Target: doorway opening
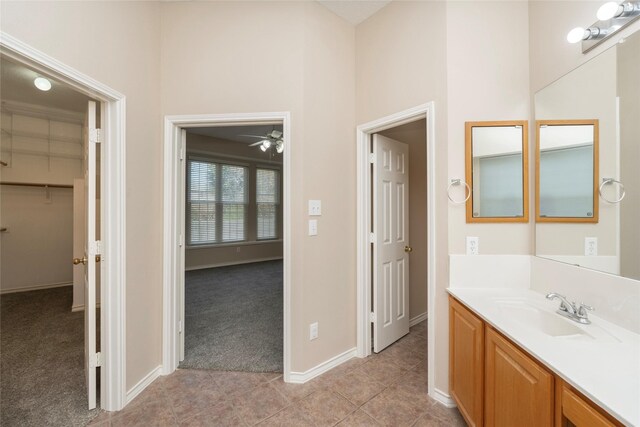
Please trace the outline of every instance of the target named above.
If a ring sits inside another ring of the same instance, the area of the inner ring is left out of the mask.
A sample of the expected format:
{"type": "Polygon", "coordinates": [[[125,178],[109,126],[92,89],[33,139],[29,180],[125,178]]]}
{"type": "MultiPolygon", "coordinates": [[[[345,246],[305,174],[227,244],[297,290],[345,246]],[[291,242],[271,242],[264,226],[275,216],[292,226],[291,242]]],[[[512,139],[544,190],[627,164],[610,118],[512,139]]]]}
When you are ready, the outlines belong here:
{"type": "Polygon", "coordinates": [[[428,382],[429,394],[433,395],[433,321],[425,322],[428,313],[433,311],[435,288],[435,158],[434,103],[429,103],[381,119],[358,126],[358,260],[357,281],[358,321],[357,340],[359,357],[366,357],[374,351],[379,352],[399,340],[392,346],[426,355],[428,382]]]}
{"type": "Polygon", "coordinates": [[[281,124],[208,127],[187,129],[186,139],[185,250],[184,329],[184,348],[180,368],[208,369],[221,371],[282,372],[283,336],[283,314],[282,166],[284,143],[281,124]]]}
{"type": "Polygon", "coordinates": [[[165,122],[165,227],[170,233],[165,234],[165,250],[163,374],[169,374],[179,367],[233,371],[266,372],[282,372],[286,382],[289,374],[289,298],[290,268],[287,255],[290,249],[289,212],[289,164],[290,160],[289,113],[263,113],[256,114],[190,116],[169,116],[165,122]]]}
{"type": "Polygon", "coordinates": [[[55,425],[84,424],[96,414],[95,409],[118,410],[124,405],[126,394],[124,387],[123,320],[119,314],[123,306],[123,270],[124,218],[118,214],[124,202],[119,193],[124,182],[120,165],[123,140],[123,96],[3,33],[0,42],[0,57],[2,72],[2,123],[0,176],[2,205],[1,243],[2,249],[2,322],[2,423],[18,423],[55,425]],[[102,311],[97,309],[100,299],[103,303],[102,311]]]}

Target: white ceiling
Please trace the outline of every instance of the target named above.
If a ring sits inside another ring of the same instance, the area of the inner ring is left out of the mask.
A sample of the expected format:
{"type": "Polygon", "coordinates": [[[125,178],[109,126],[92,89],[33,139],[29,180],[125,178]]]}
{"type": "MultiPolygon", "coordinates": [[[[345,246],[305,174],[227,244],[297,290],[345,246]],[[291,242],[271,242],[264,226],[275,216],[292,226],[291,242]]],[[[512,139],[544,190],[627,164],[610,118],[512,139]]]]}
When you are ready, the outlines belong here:
{"type": "Polygon", "coordinates": [[[260,141],[261,138],[242,136],[240,135],[249,135],[262,136],[274,130],[282,131],[282,124],[278,125],[254,125],[234,126],[212,127],[190,128],[186,131],[189,133],[212,137],[224,140],[245,143],[251,143],[260,141]]]}
{"type": "Polygon", "coordinates": [[[318,0],[316,1],[336,14],[354,25],[357,25],[373,15],[382,8],[392,1],[390,0],[318,0]]]}
{"type": "Polygon", "coordinates": [[[46,92],[41,91],[35,87],[33,82],[36,77],[42,76],[41,74],[21,64],[15,63],[3,56],[0,59],[0,79],[1,99],[20,102],[39,106],[76,112],[85,113],[87,108],[87,102],[90,98],[80,93],[63,83],[50,79],[53,88],[46,92]]]}

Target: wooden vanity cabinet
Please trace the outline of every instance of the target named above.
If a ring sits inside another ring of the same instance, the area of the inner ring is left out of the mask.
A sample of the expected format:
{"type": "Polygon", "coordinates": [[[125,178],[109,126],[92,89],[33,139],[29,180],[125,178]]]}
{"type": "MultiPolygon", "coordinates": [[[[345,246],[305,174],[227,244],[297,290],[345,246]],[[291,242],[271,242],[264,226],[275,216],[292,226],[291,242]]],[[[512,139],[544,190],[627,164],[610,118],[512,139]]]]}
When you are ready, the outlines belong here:
{"type": "Polygon", "coordinates": [[[554,420],[554,412],[553,391],[554,380],[553,375],[538,363],[489,326],[486,326],[485,353],[485,427],[506,426],[534,427],[553,426],[554,420]]]}
{"type": "Polygon", "coordinates": [[[484,323],[469,310],[450,296],[449,315],[450,336],[449,345],[449,360],[450,366],[449,375],[450,393],[456,402],[461,413],[469,427],[478,427],[483,425],[483,389],[484,367],[484,323]]]}
{"type": "Polygon", "coordinates": [[[449,351],[449,377],[450,393],[462,415],[469,426],[506,427],[544,427],[548,426],[565,427],[621,427],[622,425],[609,414],[561,379],[519,347],[494,329],[457,300],[449,296],[449,324],[450,328],[449,351]]]}

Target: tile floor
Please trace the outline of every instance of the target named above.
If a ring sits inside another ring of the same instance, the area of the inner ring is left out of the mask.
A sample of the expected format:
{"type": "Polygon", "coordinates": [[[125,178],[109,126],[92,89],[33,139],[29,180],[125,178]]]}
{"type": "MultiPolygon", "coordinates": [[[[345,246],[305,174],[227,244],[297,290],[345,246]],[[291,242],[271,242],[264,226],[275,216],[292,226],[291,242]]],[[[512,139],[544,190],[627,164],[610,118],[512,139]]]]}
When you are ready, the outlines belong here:
{"type": "Polygon", "coordinates": [[[380,353],[364,359],[355,358],[304,384],[285,384],[280,374],[265,374],[192,370],[179,370],[171,375],[159,378],[122,411],[115,413],[102,413],[89,425],[94,426],[288,426],[296,427],[313,426],[434,426],[466,426],[457,409],[448,409],[437,403],[427,395],[426,340],[426,321],[411,328],[411,333],[380,353]]]}

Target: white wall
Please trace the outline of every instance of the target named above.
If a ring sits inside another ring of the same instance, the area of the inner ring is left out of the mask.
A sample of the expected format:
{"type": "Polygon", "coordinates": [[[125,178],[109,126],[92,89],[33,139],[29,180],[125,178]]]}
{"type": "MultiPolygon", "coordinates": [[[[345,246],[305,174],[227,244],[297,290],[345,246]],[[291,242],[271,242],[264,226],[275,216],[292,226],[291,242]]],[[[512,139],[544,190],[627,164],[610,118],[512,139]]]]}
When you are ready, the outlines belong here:
{"type": "MultiPolygon", "coordinates": [[[[24,187],[3,185],[0,190],[1,224],[7,231],[0,234],[0,263],[2,267],[0,275],[0,293],[49,287],[72,283],[73,267],[71,262],[73,237],[73,190],[69,188],[24,187]]],[[[9,164],[0,168],[1,181],[7,182],[72,185],[73,179],[83,175],[82,146],[82,125],[79,117],[75,123],[46,118],[46,109],[38,109],[38,117],[25,114],[15,114],[5,109],[2,113],[2,159],[9,164]]]]}

